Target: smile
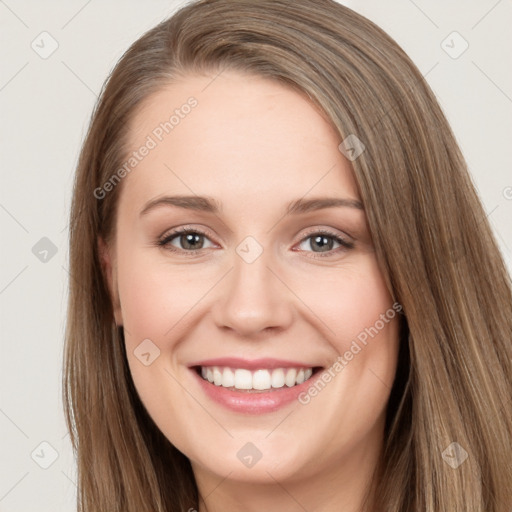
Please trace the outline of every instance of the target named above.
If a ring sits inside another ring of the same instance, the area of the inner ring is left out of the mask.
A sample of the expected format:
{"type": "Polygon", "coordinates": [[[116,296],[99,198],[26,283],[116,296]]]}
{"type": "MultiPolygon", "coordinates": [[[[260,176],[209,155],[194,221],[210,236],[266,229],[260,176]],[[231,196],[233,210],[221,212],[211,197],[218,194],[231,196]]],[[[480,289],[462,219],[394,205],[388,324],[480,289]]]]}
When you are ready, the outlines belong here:
{"type": "Polygon", "coordinates": [[[238,391],[262,391],[296,386],[301,384],[312,376],[314,368],[290,368],[258,369],[254,371],[242,368],[218,367],[201,366],[200,371],[202,378],[215,385],[238,391]]]}

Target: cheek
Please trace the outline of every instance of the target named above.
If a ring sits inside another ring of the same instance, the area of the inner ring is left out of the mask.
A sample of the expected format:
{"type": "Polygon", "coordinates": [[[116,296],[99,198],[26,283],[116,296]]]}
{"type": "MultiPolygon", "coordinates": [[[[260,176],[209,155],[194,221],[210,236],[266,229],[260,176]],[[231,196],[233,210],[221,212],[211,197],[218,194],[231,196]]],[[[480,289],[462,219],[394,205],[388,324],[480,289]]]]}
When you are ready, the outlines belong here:
{"type": "Polygon", "coordinates": [[[157,249],[152,248],[129,251],[127,245],[123,248],[121,236],[117,262],[118,286],[124,330],[127,357],[133,381],[141,399],[160,426],[165,426],[171,412],[177,417],[180,410],[191,407],[190,398],[184,391],[180,383],[184,377],[179,358],[181,341],[188,339],[188,335],[194,331],[195,313],[202,298],[215,281],[211,269],[201,265],[190,266],[170,264],[157,249]]]}
{"type": "Polygon", "coordinates": [[[186,438],[187,432],[181,421],[171,421],[172,418],[180,418],[180,411],[192,409],[193,404],[180,383],[183,378],[176,363],[177,346],[181,338],[193,327],[189,325],[187,313],[204,293],[201,289],[201,279],[191,278],[190,273],[181,268],[169,265],[154,257],[155,250],[124,251],[124,257],[118,258],[118,287],[124,328],[126,353],[131,375],[136,389],[141,400],[153,419],[168,438],[181,445],[186,438]]]}
{"type": "Polygon", "coordinates": [[[200,297],[204,295],[206,286],[211,280],[198,265],[193,270],[180,265],[170,265],[163,257],[155,258],[157,249],[149,249],[118,259],[118,287],[124,326],[127,331],[137,335],[152,339],[158,339],[169,338],[170,331],[190,312],[200,297]]]}
{"type": "Polygon", "coordinates": [[[304,402],[313,401],[318,410],[332,406],[333,393],[339,402],[344,404],[346,415],[359,425],[357,418],[364,418],[368,425],[372,423],[385,406],[395,377],[399,344],[400,304],[394,304],[374,255],[367,254],[352,265],[329,272],[330,276],[320,272],[309,276],[299,292],[318,319],[316,323],[323,332],[332,349],[332,356],[329,380],[326,385],[334,393],[312,390],[311,395],[304,397],[304,402]]]}
{"type": "Polygon", "coordinates": [[[349,349],[352,340],[358,339],[364,344],[375,332],[374,327],[385,337],[393,337],[391,330],[392,319],[398,316],[392,306],[392,299],[378,265],[374,253],[367,253],[335,269],[316,268],[309,272],[302,272],[302,276],[296,276],[294,290],[317,318],[317,325],[322,325],[326,337],[335,347],[340,354],[349,349]]]}

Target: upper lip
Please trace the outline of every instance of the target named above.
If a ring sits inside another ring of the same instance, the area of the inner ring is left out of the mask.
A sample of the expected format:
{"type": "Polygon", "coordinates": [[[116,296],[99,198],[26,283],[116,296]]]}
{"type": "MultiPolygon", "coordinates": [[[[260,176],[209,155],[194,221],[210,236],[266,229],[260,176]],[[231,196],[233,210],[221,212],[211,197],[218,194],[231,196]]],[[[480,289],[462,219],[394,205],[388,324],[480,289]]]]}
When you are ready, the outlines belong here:
{"type": "Polygon", "coordinates": [[[263,369],[290,368],[314,368],[318,366],[303,362],[286,360],[271,358],[262,358],[249,360],[247,359],[235,357],[223,357],[198,361],[189,365],[189,367],[208,366],[226,367],[252,370],[263,369]]]}

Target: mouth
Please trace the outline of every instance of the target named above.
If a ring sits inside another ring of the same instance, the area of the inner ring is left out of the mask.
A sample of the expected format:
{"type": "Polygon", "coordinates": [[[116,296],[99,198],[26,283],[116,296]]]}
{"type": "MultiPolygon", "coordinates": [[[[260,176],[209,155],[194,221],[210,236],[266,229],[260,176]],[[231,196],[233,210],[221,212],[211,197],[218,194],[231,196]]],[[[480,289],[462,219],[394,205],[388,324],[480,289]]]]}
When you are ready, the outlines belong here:
{"type": "Polygon", "coordinates": [[[233,392],[250,393],[261,393],[276,392],[299,386],[309,380],[317,373],[323,369],[323,367],[304,367],[300,366],[294,367],[260,368],[253,370],[245,368],[239,368],[228,366],[204,366],[199,365],[191,367],[201,379],[215,386],[220,387],[233,392]]]}

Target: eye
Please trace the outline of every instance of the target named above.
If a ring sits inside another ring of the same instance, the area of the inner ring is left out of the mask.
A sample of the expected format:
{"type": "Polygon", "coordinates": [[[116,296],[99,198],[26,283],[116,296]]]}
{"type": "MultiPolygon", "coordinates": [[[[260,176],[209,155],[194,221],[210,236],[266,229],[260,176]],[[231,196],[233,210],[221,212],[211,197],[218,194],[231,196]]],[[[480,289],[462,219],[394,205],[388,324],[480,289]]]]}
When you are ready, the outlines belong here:
{"type": "Polygon", "coordinates": [[[316,253],[315,257],[321,257],[330,256],[339,252],[348,250],[353,248],[354,244],[342,238],[338,235],[325,230],[323,231],[315,232],[303,238],[299,246],[300,247],[307,243],[312,250],[313,251],[305,251],[316,253]],[[334,243],[340,246],[333,250],[334,243]],[[314,250],[318,248],[318,251],[314,250]]]}
{"type": "Polygon", "coordinates": [[[208,240],[207,234],[197,229],[183,228],[179,228],[166,235],[162,239],[158,241],[158,245],[165,247],[172,251],[193,252],[198,252],[202,249],[207,248],[204,244],[205,240],[208,240]],[[178,247],[175,246],[177,242],[178,247]]]}

